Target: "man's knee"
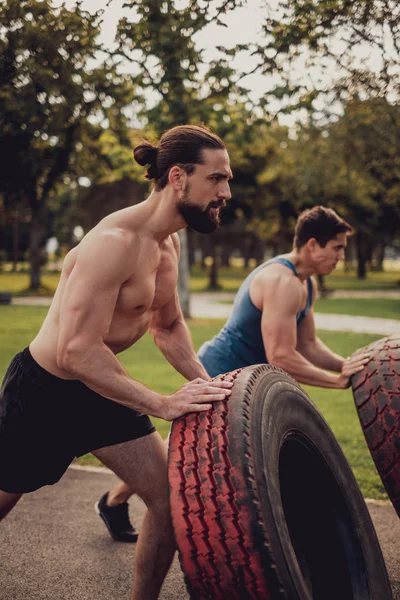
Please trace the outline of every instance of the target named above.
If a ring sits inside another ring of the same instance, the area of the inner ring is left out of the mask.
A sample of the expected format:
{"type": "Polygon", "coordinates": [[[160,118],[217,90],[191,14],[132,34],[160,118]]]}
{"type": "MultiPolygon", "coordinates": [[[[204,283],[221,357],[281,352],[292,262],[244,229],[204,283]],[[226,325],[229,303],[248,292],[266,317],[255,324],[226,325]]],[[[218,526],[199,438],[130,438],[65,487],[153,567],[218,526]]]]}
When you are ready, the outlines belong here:
{"type": "Polygon", "coordinates": [[[12,509],[16,504],[20,498],[21,498],[22,494],[16,494],[0,491],[0,520],[4,519],[4,518],[12,509]]]}
{"type": "Polygon", "coordinates": [[[155,489],[149,490],[142,494],[138,494],[145,503],[148,508],[159,513],[166,514],[170,514],[169,492],[167,483],[164,485],[160,483],[155,489]]]}

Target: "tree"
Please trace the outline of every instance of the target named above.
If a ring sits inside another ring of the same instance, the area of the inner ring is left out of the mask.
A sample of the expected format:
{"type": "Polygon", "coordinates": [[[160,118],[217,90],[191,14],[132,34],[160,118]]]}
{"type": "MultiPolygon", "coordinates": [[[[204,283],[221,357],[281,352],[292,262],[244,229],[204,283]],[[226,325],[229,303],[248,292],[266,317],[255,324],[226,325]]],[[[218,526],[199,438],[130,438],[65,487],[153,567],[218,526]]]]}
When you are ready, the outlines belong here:
{"type": "Polygon", "coordinates": [[[275,232],[268,227],[268,221],[265,217],[271,210],[283,217],[272,219],[273,226],[277,231],[281,240],[285,240],[285,233],[292,232],[296,216],[299,211],[317,204],[323,204],[333,208],[355,227],[358,263],[358,277],[366,277],[366,265],[373,247],[383,239],[393,241],[400,226],[400,166],[398,149],[400,129],[400,111],[398,106],[389,106],[384,99],[361,101],[355,98],[345,105],[343,115],[337,122],[321,127],[311,125],[300,128],[295,139],[289,139],[282,146],[276,143],[275,154],[259,177],[264,203],[260,208],[261,222],[267,236],[275,232]]]}
{"type": "Polygon", "coordinates": [[[384,240],[388,243],[393,242],[400,227],[400,107],[389,104],[386,99],[374,99],[362,101],[356,98],[347,104],[342,118],[330,128],[331,132],[332,151],[339,152],[343,158],[344,167],[341,171],[350,174],[349,198],[350,202],[347,210],[352,213],[351,217],[356,230],[356,238],[358,258],[358,276],[363,279],[366,275],[366,263],[372,252],[373,247],[384,240]]]}
{"type": "Polygon", "coordinates": [[[364,98],[385,98],[394,103],[400,92],[400,6],[397,0],[331,0],[327,2],[316,2],[312,0],[289,0],[279,4],[275,13],[271,11],[263,24],[264,40],[252,50],[262,68],[267,67],[282,78],[274,91],[289,110],[305,107],[316,119],[341,109],[335,101],[346,102],[356,93],[362,93],[364,98]],[[307,76],[295,81],[293,76],[296,66],[306,69],[307,76]],[[323,105],[316,100],[325,97],[323,105]]]}
{"type": "MultiPolygon", "coordinates": [[[[112,56],[128,60],[137,67],[137,73],[133,78],[134,85],[144,92],[150,89],[157,94],[158,100],[153,108],[149,109],[145,102],[139,115],[145,124],[149,124],[157,136],[168,128],[178,125],[202,121],[207,123],[209,116],[204,108],[211,106],[206,100],[217,97],[222,99],[233,92],[232,73],[226,61],[209,65],[208,72],[204,78],[199,74],[204,64],[201,52],[195,48],[194,34],[205,27],[213,20],[222,25],[225,13],[242,4],[241,0],[216,0],[212,2],[202,2],[191,0],[186,7],[178,8],[173,0],[126,0],[124,7],[134,8],[139,19],[133,23],[126,18],[121,19],[118,26],[117,37],[118,49],[111,52],[112,56]]],[[[181,245],[180,276],[179,288],[181,303],[185,316],[189,316],[189,265],[186,232],[180,232],[181,245]]]]}
{"type": "MultiPolygon", "coordinates": [[[[312,0],[290,0],[279,4],[275,12],[270,11],[263,24],[264,40],[252,48],[259,69],[267,68],[281,79],[271,94],[281,100],[283,111],[306,109],[309,126],[298,133],[299,140],[291,149],[295,151],[299,189],[303,189],[303,199],[313,203],[317,198],[342,209],[357,228],[358,273],[361,278],[366,276],[366,262],[371,252],[371,247],[380,240],[393,238],[393,227],[398,226],[398,133],[398,102],[400,90],[400,4],[395,0],[331,0],[327,2],[316,2],[312,0]],[[322,151],[311,160],[312,170],[305,165],[303,159],[313,153],[313,144],[322,151]],[[307,76],[293,78],[296,67],[302,67],[307,76]],[[296,150],[307,139],[308,143],[300,155],[296,150]]],[[[261,103],[268,104],[268,96],[261,103]]]]}
{"type": "Polygon", "coordinates": [[[69,10],[64,6],[58,9],[52,8],[50,0],[7,0],[0,5],[0,150],[2,157],[0,165],[0,192],[28,205],[30,213],[30,240],[31,290],[40,288],[40,256],[48,213],[48,203],[57,186],[66,175],[74,155],[84,151],[81,141],[85,131],[91,128],[100,128],[106,109],[115,104],[121,107],[132,101],[134,88],[127,77],[119,75],[108,59],[99,67],[89,68],[88,64],[99,48],[97,40],[101,19],[101,11],[93,15],[82,10],[80,2],[74,9],[69,10]]]}

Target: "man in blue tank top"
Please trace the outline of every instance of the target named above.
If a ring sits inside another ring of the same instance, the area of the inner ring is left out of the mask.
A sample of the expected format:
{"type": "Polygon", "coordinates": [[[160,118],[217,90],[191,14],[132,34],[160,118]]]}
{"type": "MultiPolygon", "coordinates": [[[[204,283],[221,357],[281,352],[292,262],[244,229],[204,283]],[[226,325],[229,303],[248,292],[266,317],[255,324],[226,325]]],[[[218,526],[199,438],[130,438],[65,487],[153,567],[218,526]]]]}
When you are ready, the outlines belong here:
{"type": "MultiPolygon", "coordinates": [[[[281,367],[300,383],[329,388],[349,388],[351,375],[362,369],[370,357],[366,352],[346,359],[331,351],[316,335],[313,310],[317,290],[312,275],[327,275],[335,269],[339,260],[343,259],[348,236],[352,233],[352,227],[332,210],[321,206],[317,206],[300,214],[296,224],[293,249],[290,253],[276,257],[262,264],[249,274],[240,287],[234,302],[232,315],[218,334],[210,341],[203,343],[197,355],[211,377],[253,364],[268,363],[281,367]]],[[[120,501],[125,503],[133,492],[120,483],[118,489],[120,501]]]]}
{"type": "Polygon", "coordinates": [[[316,284],[311,275],[327,275],[334,270],[339,260],[343,259],[348,236],[352,233],[352,227],[332,210],[321,206],[317,206],[300,214],[296,224],[293,249],[290,253],[276,257],[262,264],[249,274],[242,284],[235,299],[232,315],[217,336],[202,345],[198,353],[199,358],[211,376],[254,364],[269,363],[282,368],[300,383],[329,388],[349,388],[351,375],[362,369],[369,357],[363,354],[345,359],[331,351],[316,335],[313,313],[313,307],[316,297],[316,284]]]}

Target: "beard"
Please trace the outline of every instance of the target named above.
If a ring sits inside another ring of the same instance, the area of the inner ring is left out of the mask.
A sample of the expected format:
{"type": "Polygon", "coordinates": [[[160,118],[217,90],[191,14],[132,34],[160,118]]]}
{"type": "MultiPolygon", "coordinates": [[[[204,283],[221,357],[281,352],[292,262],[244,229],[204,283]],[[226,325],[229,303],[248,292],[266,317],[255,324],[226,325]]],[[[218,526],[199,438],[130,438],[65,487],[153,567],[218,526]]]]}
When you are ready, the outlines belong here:
{"type": "Polygon", "coordinates": [[[224,202],[222,201],[213,201],[209,203],[205,209],[203,209],[191,201],[190,196],[190,186],[189,184],[185,187],[182,199],[178,203],[177,207],[179,212],[182,216],[189,227],[194,230],[201,233],[212,233],[220,227],[221,221],[218,213],[215,213],[211,210],[223,206],[224,202]]]}

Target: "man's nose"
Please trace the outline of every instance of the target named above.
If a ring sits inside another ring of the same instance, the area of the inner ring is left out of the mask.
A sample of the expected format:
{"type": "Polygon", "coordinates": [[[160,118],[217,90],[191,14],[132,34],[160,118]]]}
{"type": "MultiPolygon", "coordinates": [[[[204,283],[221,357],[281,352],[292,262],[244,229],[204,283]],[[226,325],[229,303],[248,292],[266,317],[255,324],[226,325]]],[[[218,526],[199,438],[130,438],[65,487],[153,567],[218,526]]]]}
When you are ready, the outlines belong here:
{"type": "Polygon", "coordinates": [[[342,250],[340,250],[339,256],[339,260],[344,260],[345,258],[345,253],[343,248],[342,250]]]}
{"type": "Polygon", "coordinates": [[[228,200],[231,198],[231,194],[230,187],[228,182],[225,182],[224,184],[219,187],[218,194],[217,194],[219,198],[224,198],[222,199],[228,200]]]}

